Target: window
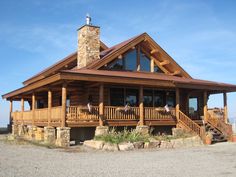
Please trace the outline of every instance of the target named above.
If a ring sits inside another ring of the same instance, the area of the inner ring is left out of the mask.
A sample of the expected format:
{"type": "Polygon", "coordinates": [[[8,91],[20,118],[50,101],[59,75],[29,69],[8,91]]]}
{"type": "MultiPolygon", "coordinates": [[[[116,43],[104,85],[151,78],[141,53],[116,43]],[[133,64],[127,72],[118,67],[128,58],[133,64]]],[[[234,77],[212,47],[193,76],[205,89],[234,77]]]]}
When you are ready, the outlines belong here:
{"type": "Polygon", "coordinates": [[[124,89],[122,88],[111,88],[110,91],[110,102],[111,106],[119,106],[124,105],[124,89]]]}
{"type": "Polygon", "coordinates": [[[159,67],[155,65],[154,68],[154,72],[160,73],[164,73],[163,72],[159,67]]]}
{"type": "Polygon", "coordinates": [[[124,56],[125,70],[133,71],[137,70],[137,52],[135,48],[134,50],[133,50],[130,52],[129,52],[124,56]]]}
{"type": "Polygon", "coordinates": [[[131,106],[138,106],[138,101],[139,103],[138,98],[139,93],[138,89],[126,89],[126,103],[127,103],[131,106]]]}
{"type": "Polygon", "coordinates": [[[189,114],[193,116],[194,115],[198,112],[198,100],[195,96],[195,98],[189,98],[189,114]]]}
{"type": "Polygon", "coordinates": [[[149,107],[153,107],[153,90],[144,90],[144,106],[149,107]]]}
{"type": "Polygon", "coordinates": [[[117,71],[125,69],[124,68],[124,60],[122,59],[117,59],[113,61],[108,64],[107,67],[103,68],[105,69],[112,70],[117,70],[117,71]]]}
{"type": "Polygon", "coordinates": [[[166,104],[171,107],[174,107],[175,105],[175,93],[173,92],[166,92],[166,104]]]}
{"type": "Polygon", "coordinates": [[[140,55],[140,70],[143,71],[150,71],[150,61],[149,57],[148,59],[146,55],[141,52],[140,55]]]}
{"type": "Polygon", "coordinates": [[[154,107],[161,107],[165,106],[165,92],[159,91],[154,91],[154,107]]]}
{"type": "Polygon", "coordinates": [[[37,109],[44,108],[44,101],[42,100],[37,100],[37,106],[36,104],[37,109]]]}

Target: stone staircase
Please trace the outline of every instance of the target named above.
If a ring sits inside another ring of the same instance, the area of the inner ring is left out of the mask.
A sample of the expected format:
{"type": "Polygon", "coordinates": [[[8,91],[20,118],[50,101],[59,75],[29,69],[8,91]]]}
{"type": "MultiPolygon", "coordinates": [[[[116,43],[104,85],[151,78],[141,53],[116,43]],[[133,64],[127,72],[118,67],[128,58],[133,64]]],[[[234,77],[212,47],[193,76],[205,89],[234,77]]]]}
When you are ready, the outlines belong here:
{"type": "Polygon", "coordinates": [[[225,142],[227,141],[227,136],[222,133],[221,131],[214,127],[209,123],[207,123],[209,122],[205,123],[205,128],[207,133],[209,131],[211,132],[213,136],[212,143],[225,142]]]}

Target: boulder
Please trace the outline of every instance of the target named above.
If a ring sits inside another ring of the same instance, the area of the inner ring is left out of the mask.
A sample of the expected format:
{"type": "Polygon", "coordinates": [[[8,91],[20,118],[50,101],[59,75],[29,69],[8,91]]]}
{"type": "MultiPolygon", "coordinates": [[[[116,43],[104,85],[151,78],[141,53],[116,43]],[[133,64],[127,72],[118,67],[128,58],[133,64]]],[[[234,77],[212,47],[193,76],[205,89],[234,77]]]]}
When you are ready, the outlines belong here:
{"type": "Polygon", "coordinates": [[[123,151],[127,151],[132,150],[134,149],[134,145],[131,143],[122,143],[118,145],[119,149],[119,150],[123,151]]]}
{"type": "Polygon", "coordinates": [[[144,148],[144,142],[140,141],[138,142],[134,142],[133,144],[135,149],[140,149],[144,148]]]}
{"type": "Polygon", "coordinates": [[[103,141],[91,140],[86,140],[88,141],[84,141],[83,145],[88,146],[86,147],[90,147],[96,149],[100,149],[101,151],[102,147],[103,149],[104,143],[103,141]]]}
{"type": "Polygon", "coordinates": [[[169,149],[174,147],[174,146],[173,142],[169,141],[161,141],[160,148],[163,149],[169,149]]]}
{"type": "Polygon", "coordinates": [[[105,143],[103,147],[103,150],[110,151],[118,151],[119,149],[117,144],[105,143]]]}

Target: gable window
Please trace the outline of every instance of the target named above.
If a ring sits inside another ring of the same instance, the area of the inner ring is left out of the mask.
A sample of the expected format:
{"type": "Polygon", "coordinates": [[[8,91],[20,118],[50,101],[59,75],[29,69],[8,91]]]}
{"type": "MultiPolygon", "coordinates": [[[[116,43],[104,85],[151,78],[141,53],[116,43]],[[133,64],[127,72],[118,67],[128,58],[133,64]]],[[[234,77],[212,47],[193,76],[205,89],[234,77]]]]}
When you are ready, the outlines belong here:
{"type": "Polygon", "coordinates": [[[159,73],[163,73],[163,72],[156,64],[154,67],[154,72],[159,73]]]}
{"type": "Polygon", "coordinates": [[[140,69],[141,71],[145,71],[150,72],[150,60],[146,55],[141,52],[140,59],[140,69]]]}
{"type": "Polygon", "coordinates": [[[119,58],[116,59],[108,64],[107,66],[102,68],[103,69],[114,70],[119,71],[120,70],[124,70],[124,60],[122,59],[117,59],[119,58]]]}
{"type": "Polygon", "coordinates": [[[124,56],[125,70],[133,71],[137,70],[137,50],[135,49],[129,52],[124,56]]]}

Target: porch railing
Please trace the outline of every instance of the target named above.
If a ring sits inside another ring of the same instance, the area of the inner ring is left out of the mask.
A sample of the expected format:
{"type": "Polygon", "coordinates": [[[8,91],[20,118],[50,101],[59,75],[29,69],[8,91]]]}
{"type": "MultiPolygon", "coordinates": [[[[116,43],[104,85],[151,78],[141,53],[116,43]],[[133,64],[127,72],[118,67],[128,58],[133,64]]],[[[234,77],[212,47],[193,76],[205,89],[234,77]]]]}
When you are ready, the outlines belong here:
{"type": "MultiPolygon", "coordinates": [[[[11,115],[13,120],[17,123],[33,124],[33,120],[36,124],[46,123],[50,120],[50,123],[60,123],[62,114],[62,106],[52,107],[50,114],[48,108],[36,109],[34,111],[14,112],[11,115]],[[49,115],[51,116],[49,120],[49,115]],[[34,116],[34,120],[33,119],[34,116]]],[[[66,113],[66,121],[71,123],[75,122],[84,121],[99,121],[99,106],[92,106],[92,109],[90,110],[85,106],[68,106],[66,113]]],[[[140,111],[139,107],[132,107],[125,109],[125,107],[119,106],[104,106],[104,119],[109,121],[114,120],[139,120],[140,116],[140,111]]],[[[159,111],[155,108],[151,107],[144,107],[144,116],[145,120],[172,120],[176,117],[175,109],[171,109],[169,113],[163,111],[159,111]]]]}
{"type": "Polygon", "coordinates": [[[107,120],[138,120],[139,118],[139,107],[132,107],[125,109],[124,107],[114,106],[105,106],[104,109],[104,118],[107,120]]]}
{"type": "Polygon", "coordinates": [[[67,121],[70,122],[76,122],[86,120],[92,121],[100,119],[99,118],[99,110],[98,106],[92,106],[90,111],[86,106],[69,106],[67,109],[67,121]]]}
{"type": "Polygon", "coordinates": [[[166,112],[165,110],[158,110],[157,108],[149,107],[145,107],[144,110],[144,114],[145,120],[168,120],[173,119],[171,120],[175,119],[176,113],[175,109],[173,108],[170,109],[170,112],[166,112]]]}

